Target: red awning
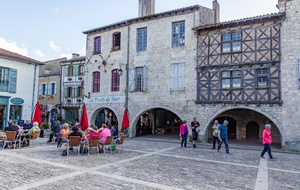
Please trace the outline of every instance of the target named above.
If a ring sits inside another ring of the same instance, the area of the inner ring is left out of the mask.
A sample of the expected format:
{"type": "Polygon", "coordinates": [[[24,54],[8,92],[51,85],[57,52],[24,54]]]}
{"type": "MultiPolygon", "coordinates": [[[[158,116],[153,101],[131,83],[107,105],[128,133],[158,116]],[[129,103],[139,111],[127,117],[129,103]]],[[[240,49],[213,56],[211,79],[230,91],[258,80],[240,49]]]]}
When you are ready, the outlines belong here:
{"type": "Polygon", "coordinates": [[[125,109],[124,112],[122,123],[122,129],[127,129],[129,127],[130,123],[129,122],[128,109],[125,109]]]}
{"type": "Polygon", "coordinates": [[[88,118],[86,108],[86,104],[83,104],[83,108],[80,120],[80,125],[83,131],[85,131],[89,126],[88,122],[88,118]]]}
{"type": "Polygon", "coordinates": [[[39,126],[40,125],[42,124],[41,109],[40,105],[38,102],[35,107],[34,114],[32,120],[32,122],[38,122],[39,126]]]}

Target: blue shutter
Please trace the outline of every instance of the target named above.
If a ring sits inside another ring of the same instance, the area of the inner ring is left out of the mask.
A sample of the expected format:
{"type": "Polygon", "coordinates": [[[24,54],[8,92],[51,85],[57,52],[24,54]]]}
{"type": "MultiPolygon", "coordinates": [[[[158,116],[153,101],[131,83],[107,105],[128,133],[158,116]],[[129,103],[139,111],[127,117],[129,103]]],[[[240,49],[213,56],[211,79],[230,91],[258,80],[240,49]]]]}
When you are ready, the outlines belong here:
{"type": "Polygon", "coordinates": [[[145,64],[143,67],[143,74],[142,78],[143,76],[142,86],[142,90],[146,92],[147,90],[147,67],[145,64]]]}
{"type": "Polygon", "coordinates": [[[16,93],[17,83],[17,70],[15,69],[11,69],[10,72],[9,88],[9,92],[12,93],[16,93]]]}
{"type": "Polygon", "coordinates": [[[129,79],[128,83],[129,81],[128,87],[128,91],[130,92],[134,92],[135,90],[135,68],[131,67],[129,69],[129,79]]]}
{"type": "Polygon", "coordinates": [[[57,92],[57,85],[55,81],[54,86],[54,92],[53,90],[54,94],[55,96],[57,92]]]}

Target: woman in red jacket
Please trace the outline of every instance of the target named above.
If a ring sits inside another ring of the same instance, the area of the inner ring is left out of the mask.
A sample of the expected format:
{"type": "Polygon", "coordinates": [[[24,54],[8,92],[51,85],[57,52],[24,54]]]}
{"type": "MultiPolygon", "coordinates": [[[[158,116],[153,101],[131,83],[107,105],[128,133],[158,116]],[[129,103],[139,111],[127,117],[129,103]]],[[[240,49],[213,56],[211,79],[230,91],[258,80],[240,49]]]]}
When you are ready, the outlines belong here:
{"type": "Polygon", "coordinates": [[[181,125],[180,128],[180,132],[179,136],[181,137],[181,148],[183,145],[184,142],[184,147],[186,148],[187,141],[188,129],[187,122],[188,121],[184,120],[181,125]]]}
{"type": "Polygon", "coordinates": [[[262,152],[261,153],[261,158],[264,158],[264,155],[267,151],[271,160],[272,158],[273,160],[273,157],[271,153],[270,143],[271,144],[272,144],[272,140],[271,133],[270,128],[271,130],[271,125],[266,123],[265,128],[262,134],[262,141],[264,145],[264,148],[262,152]]]}

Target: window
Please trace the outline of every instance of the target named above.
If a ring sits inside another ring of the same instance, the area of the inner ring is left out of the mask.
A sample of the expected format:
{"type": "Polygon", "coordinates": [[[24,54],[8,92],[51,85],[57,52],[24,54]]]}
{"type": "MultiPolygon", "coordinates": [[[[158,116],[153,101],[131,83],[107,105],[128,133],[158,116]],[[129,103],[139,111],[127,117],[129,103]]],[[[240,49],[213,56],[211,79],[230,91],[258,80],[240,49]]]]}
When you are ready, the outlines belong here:
{"type": "Polygon", "coordinates": [[[22,106],[16,105],[11,105],[10,108],[9,120],[21,120],[22,118],[22,106]]]}
{"type": "Polygon", "coordinates": [[[175,64],[171,64],[171,74],[170,79],[171,83],[170,88],[172,90],[184,90],[185,86],[185,63],[177,63],[175,64]]]}
{"type": "Polygon", "coordinates": [[[222,88],[241,88],[241,71],[237,70],[233,70],[235,71],[223,71],[222,74],[222,88]]]}
{"type": "Polygon", "coordinates": [[[261,69],[257,69],[257,87],[267,87],[268,85],[268,70],[267,68],[263,68],[261,69]]]}
{"type": "Polygon", "coordinates": [[[228,52],[232,52],[241,51],[241,32],[234,32],[232,33],[226,33],[222,35],[222,52],[224,53],[228,52]]]}
{"type": "Polygon", "coordinates": [[[83,76],[84,74],[84,66],[82,65],[77,66],[80,68],[78,68],[79,74],[79,76],[83,76]]]}
{"type": "Polygon", "coordinates": [[[48,95],[56,95],[56,90],[57,86],[55,82],[51,82],[53,83],[49,83],[48,86],[48,95]]]}
{"type": "Polygon", "coordinates": [[[137,91],[147,91],[147,67],[145,66],[141,67],[139,67],[131,68],[129,70],[129,83],[128,88],[130,92],[137,91]]]}
{"type": "Polygon", "coordinates": [[[101,52],[101,36],[97,36],[99,37],[94,38],[94,54],[100,54],[101,52]]]}
{"type": "Polygon", "coordinates": [[[112,92],[117,91],[119,91],[120,79],[120,78],[119,74],[118,69],[116,69],[112,71],[112,75],[111,90],[112,92]]]}
{"type": "Polygon", "coordinates": [[[184,46],[185,44],[185,22],[177,22],[172,24],[172,47],[184,46]]]}
{"type": "Polygon", "coordinates": [[[137,29],[137,51],[146,51],[147,47],[147,28],[139,28],[141,29],[137,29]]]}
{"type": "Polygon", "coordinates": [[[82,97],[82,87],[77,87],[77,97],[82,97]]]}
{"type": "Polygon", "coordinates": [[[73,66],[66,66],[65,68],[66,74],[65,72],[65,76],[73,76],[73,66]]]}
{"type": "Polygon", "coordinates": [[[98,71],[94,72],[93,73],[93,77],[92,88],[92,92],[100,92],[100,72],[98,71]]]}
{"type": "Polygon", "coordinates": [[[45,83],[41,84],[40,83],[39,91],[39,95],[41,96],[44,95],[42,96],[47,95],[47,84],[45,83]]]}
{"type": "Polygon", "coordinates": [[[5,92],[16,93],[17,77],[17,71],[16,69],[12,69],[1,67],[0,68],[0,91],[5,92]]]}
{"type": "Polygon", "coordinates": [[[121,49],[121,33],[119,32],[117,32],[113,34],[113,42],[112,51],[116,51],[121,49]]]}

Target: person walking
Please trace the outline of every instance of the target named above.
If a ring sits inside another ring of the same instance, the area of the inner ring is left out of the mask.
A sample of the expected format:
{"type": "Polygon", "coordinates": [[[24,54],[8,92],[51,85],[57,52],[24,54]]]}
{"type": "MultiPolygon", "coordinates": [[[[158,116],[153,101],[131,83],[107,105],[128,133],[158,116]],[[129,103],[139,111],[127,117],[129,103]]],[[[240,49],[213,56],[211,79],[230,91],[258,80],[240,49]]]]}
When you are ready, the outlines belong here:
{"type": "Polygon", "coordinates": [[[196,143],[197,143],[198,135],[197,128],[200,127],[200,123],[197,121],[196,117],[194,117],[192,122],[191,123],[192,132],[193,148],[197,148],[196,143]]]}
{"type": "Polygon", "coordinates": [[[219,130],[218,137],[220,141],[218,147],[217,152],[220,152],[220,149],[223,142],[224,142],[225,146],[226,153],[229,154],[230,154],[229,150],[228,141],[228,137],[227,133],[228,129],[228,121],[226,120],[224,120],[223,124],[219,126],[219,130]]]}
{"type": "Polygon", "coordinates": [[[188,122],[185,120],[184,120],[180,126],[180,132],[179,136],[181,137],[181,146],[182,148],[183,144],[186,149],[187,139],[188,131],[188,127],[186,123],[188,122]]]}
{"type": "Polygon", "coordinates": [[[265,158],[264,155],[267,151],[268,153],[268,154],[270,158],[270,159],[274,159],[274,157],[272,155],[271,151],[270,144],[272,144],[272,140],[271,133],[270,128],[271,130],[271,125],[269,124],[265,124],[265,129],[263,130],[262,137],[262,141],[264,145],[264,148],[262,152],[261,153],[261,158],[265,158]]]}
{"type": "Polygon", "coordinates": [[[220,124],[219,124],[217,119],[216,121],[215,119],[214,124],[212,128],[213,132],[212,134],[213,138],[213,145],[212,149],[216,149],[216,142],[218,142],[217,146],[218,145],[220,141],[219,142],[219,138],[218,136],[220,124]]]}

